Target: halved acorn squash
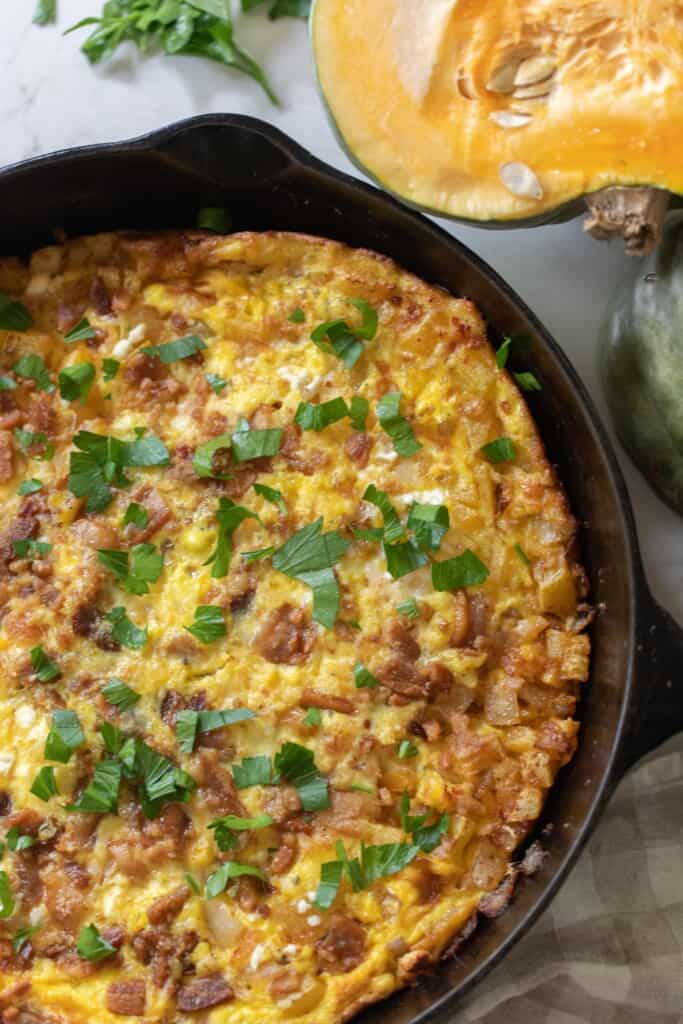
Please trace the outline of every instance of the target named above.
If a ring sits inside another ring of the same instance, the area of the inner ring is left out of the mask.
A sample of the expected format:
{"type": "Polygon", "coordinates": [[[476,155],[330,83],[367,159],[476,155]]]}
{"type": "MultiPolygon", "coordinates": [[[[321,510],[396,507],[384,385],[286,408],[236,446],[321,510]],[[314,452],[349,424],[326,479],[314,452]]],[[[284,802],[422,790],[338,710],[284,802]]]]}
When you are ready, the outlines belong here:
{"type": "Polygon", "coordinates": [[[681,138],[683,127],[683,3],[667,0],[363,0],[316,0],[311,21],[318,78],[329,110],[349,154],[361,168],[406,201],[443,215],[491,226],[522,226],[573,216],[588,204],[587,229],[597,236],[624,235],[628,251],[643,252],[657,243],[670,195],[683,193],[681,138]]]}

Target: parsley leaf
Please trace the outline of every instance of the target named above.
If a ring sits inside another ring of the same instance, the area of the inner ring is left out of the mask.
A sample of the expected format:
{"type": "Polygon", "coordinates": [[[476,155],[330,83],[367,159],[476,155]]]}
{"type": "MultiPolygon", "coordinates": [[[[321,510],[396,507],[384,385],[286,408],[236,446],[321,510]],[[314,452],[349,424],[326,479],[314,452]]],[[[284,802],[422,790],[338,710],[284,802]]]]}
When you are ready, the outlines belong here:
{"type": "Polygon", "coordinates": [[[235,832],[257,830],[265,828],[273,824],[274,819],[269,814],[264,814],[251,818],[243,818],[233,814],[217,818],[206,827],[213,831],[216,844],[221,852],[227,852],[237,847],[238,842],[235,832]]]}
{"type": "Polygon", "coordinates": [[[526,392],[542,391],[542,385],[532,372],[515,372],[513,375],[516,381],[522,390],[526,392]]]}
{"type": "Polygon", "coordinates": [[[134,525],[137,529],[142,530],[147,526],[149,519],[149,515],[147,509],[143,506],[135,502],[130,502],[127,508],[122,521],[122,527],[130,524],[134,525]]]}
{"type": "Polygon", "coordinates": [[[347,875],[354,891],[359,891],[368,888],[377,880],[396,874],[405,868],[422,851],[417,843],[396,843],[367,846],[361,842],[360,857],[348,858],[343,842],[339,841],[336,847],[338,860],[324,863],[321,867],[321,880],[314,902],[317,909],[326,910],[334,903],[343,875],[347,875]]]}
{"type": "Polygon", "coordinates": [[[357,662],[354,667],[355,686],[359,689],[364,688],[375,688],[379,686],[379,680],[364,666],[362,662],[357,662]]]}
{"type": "Polygon", "coordinates": [[[129,687],[122,680],[117,677],[113,677],[102,689],[102,693],[107,702],[118,708],[119,712],[125,712],[134,706],[140,700],[141,695],[129,687]]]}
{"type": "Polygon", "coordinates": [[[232,772],[235,785],[238,790],[249,788],[258,785],[269,785],[273,783],[274,779],[270,757],[262,755],[244,758],[240,763],[232,765],[232,772]]]}
{"type": "Polygon", "coordinates": [[[240,463],[262,457],[268,457],[276,455],[280,451],[283,433],[282,428],[274,428],[259,430],[251,430],[244,419],[238,425],[232,436],[232,451],[235,462],[240,463]]]}
{"type": "Polygon", "coordinates": [[[209,605],[196,607],[194,623],[190,626],[184,628],[204,644],[209,644],[225,636],[227,632],[223,608],[216,606],[209,605]]]}
{"type": "Polygon", "coordinates": [[[319,726],[322,722],[322,718],[321,709],[314,707],[310,707],[303,719],[304,724],[310,727],[314,727],[319,726]]]}
{"type": "Polygon", "coordinates": [[[156,551],[155,545],[147,543],[134,545],[130,552],[113,549],[96,549],[99,562],[113,573],[118,579],[122,588],[131,594],[142,595],[149,592],[149,584],[157,581],[161,574],[164,563],[163,555],[156,551]]]}
{"type": "Polygon", "coordinates": [[[401,392],[392,392],[384,395],[379,401],[377,407],[377,413],[380,425],[386,434],[391,438],[396,452],[400,455],[406,457],[414,455],[424,446],[416,440],[411,424],[400,414],[400,405],[402,397],[401,392]]]}
{"type": "Polygon", "coordinates": [[[93,962],[98,962],[109,957],[117,952],[116,948],[103,938],[94,924],[90,924],[81,929],[78,937],[76,949],[79,956],[83,959],[93,962]]]}
{"type": "Polygon", "coordinates": [[[0,291],[0,330],[19,332],[24,332],[30,328],[33,324],[33,320],[30,314],[23,304],[18,301],[12,299],[5,293],[0,291]]]}
{"type": "Polygon", "coordinates": [[[198,352],[207,348],[205,343],[198,335],[189,335],[163,344],[143,347],[140,351],[153,357],[158,357],[162,364],[168,364],[188,358],[198,352]]]}
{"type": "Polygon", "coordinates": [[[405,739],[400,742],[398,750],[398,759],[408,759],[418,755],[418,748],[409,740],[405,739]]]}
{"type": "Polygon", "coordinates": [[[199,210],[197,217],[197,228],[206,230],[220,234],[226,234],[230,232],[232,227],[232,219],[229,214],[224,208],[216,207],[204,207],[199,210]]]}
{"type": "Polygon", "coordinates": [[[449,512],[446,506],[428,504],[414,503],[410,510],[406,526],[413,532],[418,548],[422,551],[437,551],[440,547],[442,539],[450,526],[449,512]]]}
{"type": "Polygon", "coordinates": [[[59,791],[55,777],[54,768],[45,766],[37,774],[30,788],[30,792],[44,802],[48,802],[53,796],[59,795],[59,791]]]}
{"type": "Polygon", "coordinates": [[[396,611],[400,614],[412,619],[417,618],[420,613],[418,605],[415,597],[412,597],[396,605],[396,611]]]}
{"type": "Polygon", "coordinates": [[[352,299],[348,300],[362,313],[362,322],[360,327],[352,327],[343,319],[336,319],[318,325],[311,334],[311,340],[324,352],[335,355],[343,361],[348,370],[352,368],[364,352],[364,341],[374,340],[378,325],[377,314],[368,303],[361,299],[352,299]]]}
{"type": "Polygon", "coordinates": [[[528,567],[532,563],[528,556],[519,544],[515,544],[514,549],[516,553],[524,565],[528,567]]]}
{"type": "Polygon", "coordinates": [[[42,357],[36,354],[28,354],[19,359],[13,368],[14,373],[18,376],[35,381],[38,390],[50,393],[55,390],[55,385],[51,382],[46,366],[42,357]]]}
{"type": "Polygon", "coordinates": [[[222,378],[218,375],[214,373],[207,373],[206,378],[215,394],[220,394],[228,384],[228,381],[222,378]]]}
{"type": "Polygon", "coordinates": [[[318,771],[314,761],[314,753],[307,748],[292,742],[285,742],[274,758],[274,767],[278,775],[288,780],[297,789],[304,811],[319,811],[328,808],[330,804],[327,779],[318,771]]]}
{"type": "Polygon", "coordinates": [[[22,482],[17,491],[18,494],[22,496],[32,494],[43,488],[43,482],[35,478],[31,478],[22,482]]]}
{"type": "Polygon", "coordinates": [[[428,563],[428,557],[418,550],[414,541],[410,540],[404,542],[392,544],[384,544],[384,551],[387,563],[387,569],[392,578],[397,579],[416,571],[428,563]]]}
{"type": "Polygon", "coordinates": [[[13,852],[20,852],[30,848],[35,844],[35,840],[31,835],[21,834],[19,826],[14,826],[7,831],[5,838],[8,849],[13,852]]]}
{"type": "Polygon", "coordinates": [[[4,376],[0,376],[0,390],[15,390],[17,386],[16,382],[11,378],[4,376]]]}
{"type": "Polygon", "coordinates": [[[254,712],[245,708],[237,708],[220,711],[198,711],[190,709],[186,709],[179,712],[176,718],[176,736],[180,750],[184,753],[189,753],[193,751],[197,734],[209,732],[227,726],[250,720],[256,717],[254,712]]]}
{"type": "Polygon", "coordinates": [[[502,369],[506,367],[512,343],[512,337],[506,337],[501,345],[495,353],[497,368],[502,369]]]}
{"type": "Polygon", "coordinates": [[[65,401],[72,401],[80,398],[84,404],[95,378],[95,368],[93,364],[85,362],[69,366],[59,373],[58,379],[60,395],[65,401]]]}
{"type": "Polygon", "coordinates": [[[72,753],[86,741],[77,713],[69,710],[58,710],[53,712],[51,728],[46,738],[44,750],[45,759],[65,764],[69,762],[72,753]]]}
{"type": "Polygon", "coordinates": [[[17,427],[14,431],[14,435],[18,442],[22,450],[26,451],[35,446],[41,447],[43,450],[41,454],[31,454],[31,457],[39,461],[49,461],[54,454],[54,445],[49,439],[46,433],[42,432],[33,433],[22,428],[17,427]]]}
{"type": "Polygon", "coordinates": [[[259,515],[225,498],[220,498],[216,518],[219,526],[216,547],[204,564],[212,565],[211,576],[215,578],[221,578],[227,575],[233,550],[232,545],[233,535],[241,523],[248,519],[253,519],[260,523],[259,515]]]}
{"type": "Polygon", "coordinates": [[[96,332],[92,327],[87,318],[82,318],[79,322],[64,335],[64,341],[68,344],[82,340],[88,340],[96,337],[96,332]]]}
{"type": "Polygon", "coordinates": [[[118,813],[118,797],[122,774],[122,766],[118,761],[106,759],[96,765],[92,780],[81,794],[75,803],[67,805],[66,810],[73,811],[102,814],[109,813],[118,813]]]}
{"type": "Polygon", "coordinates": [[[496,464],[507,461],[515,460],[516,454],[514,443],[507,437],[501,437],[483,446],[480,450],[491,463],[496,464]]]}
{"type": "Polygon", "coordinates": [[[111,624],[111,635],[113,640],[125,647],[132,649],[140,649],[145,643],[148,637],[147,628],[138,628],[128,617],[126,610],[123,606],[116,606],[103,617],[111,624]]]}
{"type": "Polygon", "coordinates": [[[332,628],[337,618],[340,602],[340,593],[333,569],[348,549],[351,543],[334,530],[326,534],[321,533],[323,522],[322,517],[298,531],[273,555],[272,564],[275,569],[308,585],[313,590],[313,619],[328,629],[332,628]]]}
{"type": "Polygon", "coordinates": [[[45,653],[41,645],[37,645],[31,649],[30,654],[32,668],[34,673],[38,680],[45,683],[50,682],[62,675],[61,671],[58,667],[45,653]]]}
{"type": "Polygon", "coordinates": [[[141,740],[131,738],[121,750],[119,756],[128,776],[138,780],[141,784],[140,797],[144,813],[150,819],[156,818],[165,804],[169,802],[187,802],[196,786],[194,779],[170,760],[141,740]]]}
{"type": "Polygon", "coordinates": [[[387,493],[377,488],[374,484],[369,484],[361,499],[374,505],[381,511],[384,523],[383,534],[384,543],[391,543],[403,537],[404,531],[397,513],[387,493]]]}
{"type": "Polygon", "coordinates": [[[288,321],[292,323],[299,324],[305,322],[306,317],[304,311],[300,307],[296,307],[293,311],[288,317],[288,321]]]}
{"type": "Polygon", "coordinates": [[[10,917],[14,912],[16,904],[12,891],[8,874],[4,870],[0,870],[0,919],[5,919],[10,917]]]}
{"type": "Polygon", "coordinates": [[[368,400],[360,396],[354,395],[351,400],[349,407],[349,413],[354,430],[361,432],[365,431],[367,417],[369,413],[369,404],[368,400]]]}
{"type": "Polygon", "coordinates": [[[122,470],[127,467],[166,466],[170,461],[168,451],[161,440],[152,434],[126,443],[116,438],[80,430],[73,440],[78,451],[71,452],[68,485],[71,492],[78,497],[87,497],[86,512],[104,511],[114,497],[110,487],[126,487],[130,482],[122,470]]]}
{"type": "Polygon", "coordinates": [[[400,800],[399,809],[401,824],[405,832],[411,834],[413,842],[425,853],[432,852],[439,844],[443,835],[447,832],[449,823],[448,815],[444,813],[440,816],[431,825],[425,826],[429,814],[427,813],[416,816],[410,816],[410,799],[408,794],[404,792],[400,800]]]}
{"type": "Polygon", "coordinates": [[[460,589],[484,583],[489,576],[489,572],[486,566],[470,549],[466,549],[461,555],[439,562],[432,562],[432,581],[435,591],[446,591],[460,589]]]}
{"type": "Polygon", "coordinates": [[[304,430],[311,430],[320,432],[328,426],[348,416],[349,410],[344,398],[338,397],[325,402],[317,404],[305,402],[300,403],[295,414],[295,422],[304,430]]]}
{"type": "Polygon", "coordinates": [[[277,505],[283,516],[287,516],[287,508],[281,491],[263,484],[255,483],[253,489],[257,495],[274,504],[277,505]]]}
{"type": "Polygon", "coordinates": [[[15,933],[12,940],[12,947],[15,954],[19,955],[31,936],[41,929],[39,924],[34,926],[28,926],[18,929],[15,933]]]}
{"type": "Polygon", "coordinates": [[[105,381],[109,381],[113,379],[117,376],[120,366],[120,362],[118,360],[111,358],[104,358],[102,362],[103,378],[105,381]]]}
{"type": "Polygon", "coordinates": [[[19,557],[29,557],[33,559],[39,558],[48,553],[52,550],[52,544],[32,539],[25,539],[12,542],[12,547],[15,554],[19,557]]]}
{"type": "Polygon", "coordinates": [[[230,880],[243,876],[249,876],[257,878],[266,883],[266,877],[261,869],[231,861],[227,861],[207,878],[205,886],[205,894],[207,899],[213,899],[222,893],[226,888],[230,880]]]}

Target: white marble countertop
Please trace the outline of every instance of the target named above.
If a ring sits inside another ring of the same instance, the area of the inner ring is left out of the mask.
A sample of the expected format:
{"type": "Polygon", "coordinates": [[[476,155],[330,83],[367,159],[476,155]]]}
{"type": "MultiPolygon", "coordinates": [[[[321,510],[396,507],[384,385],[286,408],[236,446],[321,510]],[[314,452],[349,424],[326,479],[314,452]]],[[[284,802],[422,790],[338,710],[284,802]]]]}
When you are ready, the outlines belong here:
{"type": "MultiPolygon", "coordinates": [[[[0,166],[55,149],[131,137],[206,111],[246,113],[271,121],[325,161],[354,173],[331,132],[316,91],[305,25],[290,19],[271,23],[254,14],[239,22],[239,37],[267,67],[283,106],[275,109],[250,79],[201,59],[153,57],[143,59],[126,46],[108,64],[92,69],[78,50],[82,34],[63,37],[55,27],[37,28],[30,21],[35,0],[5,0],[0,38],[0,166]]],[[[597,243],[583,235],[579,221],[570,224],[526,231],[487,232],[454,225],[444,225],[494,267],[522,296],[567,352],[604,414],[595,365],[598,334],[610,297],[627,264],[619,247],[597,243]]],[[[636,783],[649,808],[659,807],[656,794],[681,783],[681,737],[653,767],[641,769],[619,792],[591,846],[553,906],[556,919],[545,917],[485,986],[457,1019],[487,1022],[499,1019],[495,1004],[504,1000],[510,1024],[531,1019],[561,1024],[593,1020],[594,1001],[557,1004],[543,986],[547,972],[560,977],[574,955],[585,964],[593,955],[584,945],[563,937],[561,922],[572,924],[586,892],[596,893],[596,860],[613,839],[616,855],[622,856],[623,803],[636,783]],[[548,967],[547,936],[560,936],[563,960],[548,967]],[[530,987],[536,995],[520,994],[530,987]]],[[[683,623],[683,524],[657,499],[623,454],[619,452],[634,505],[647,572],[655,595],[683,623]]],[[[631,990],[624,984],[623,965],[618,959],[599,965],[605,951],[597,945],[593,956],[607,986],[619,989],[619,1006],[610,1006],[609,1020],[619,1024],[679,1021],[680,950],[670,959],[658,960],[646,951],[624,953],[634,978],[643,980],[631,990]],[[655,974],[661,979],[656,992],[649,983],[655,974]]],[[[648,840],[647,857],[655,891],[640,909],[680,907],[680,841],[665,832],[674,805],[662,803],[656,835],[648,840]]],[[[609,868],[600,883],[602,913],[619,910],[617,875],[628,889],[631,870],[608,861],[609,868]]],[[[98,11],[103,0],[60,0],[60,29],[98,11]]],[[[594,991],[588,974],[574,982],[573,994],[594,991]]],[[[627,910],[634,895],[630,889],[621,901],[627,910]]]]}

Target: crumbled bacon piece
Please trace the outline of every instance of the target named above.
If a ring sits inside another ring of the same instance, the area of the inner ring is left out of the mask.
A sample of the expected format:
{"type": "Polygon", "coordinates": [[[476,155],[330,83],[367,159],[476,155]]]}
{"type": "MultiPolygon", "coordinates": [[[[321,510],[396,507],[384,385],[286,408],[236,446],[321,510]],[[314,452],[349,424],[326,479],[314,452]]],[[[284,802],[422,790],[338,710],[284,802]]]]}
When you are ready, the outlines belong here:
{"type": "Polygon", "coordinates": [[[234,993],[231,987],[220,974],[208,977],[196,979],[181,987],[177,996],[177,1008],[185,1013],[210,1008],[231,1001],[234,997],[234,993]]]}
{"type": "Polygon", "coordinates": [[[301,664],[311,652],[316,636],[316,630],[311,624],[304,609],[286,603],[271,612],[255,640],[255,647],[265,659],[275,664],[301,664]]]}
{"type": "Polygon", "coordinates": [[[143,1016],[146,1011],[146,987],[144,979],[132,979],[112,982],[108,985],[106,993],[106,1008],[111,1013],[123,1016],[143,1016]]]}
{"type": "Polygon", "coordinates": [[[325,693],[311,689],[304,689],[299,702],[302,708],[309,708],[313,707],[323,709],[332,710],[339,713],[350,715],[355,714],[356,708],[352,701],[346,698],[325,693]]]}
{"type": "Polygon", "coordinates": [[[329,920],[326,932],[316,944],[316,955],[320,969],[332,974],[347,973],[357,967],[362,961],[365,953],[366,935],[364,927],[358,921],[335,913],[329,920]]]}
{"type": "Polygon", "coordinates": [[[155,925],[169,922],[178,915],[187,901],[190,895],[190,888],[186,885],[180,885],[169,893],[159,898],[147,908],[147,916],[150,924],[155,925]]]}
{"type": "Polygon", "coordinates": [[[347,439],[345,446],[345,450],[350,459],[358,465],[361,469],[366,467],[373,444],[373,440],[366,432],[355,432],[347,439]]]}

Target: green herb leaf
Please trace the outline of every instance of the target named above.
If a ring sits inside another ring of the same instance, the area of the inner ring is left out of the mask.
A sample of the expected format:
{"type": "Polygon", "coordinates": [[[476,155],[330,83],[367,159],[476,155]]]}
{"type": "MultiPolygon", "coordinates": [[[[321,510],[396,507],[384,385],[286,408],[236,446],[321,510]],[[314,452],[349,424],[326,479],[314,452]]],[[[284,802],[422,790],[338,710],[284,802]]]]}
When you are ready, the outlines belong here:
{"type": "Polygon", "coordinates": [[[46,739],[44,750],[45,759],[65,764],[69,762],[72,752],[79,748],[86,740],[77,714],[69,710],[53,711],[51,728],[46,739]]]}
{"type": "Polygon", "coordinates": [[[5,390],[15,390],[17,387],[17,383],[11,378],[4,376],[0,376],[0,391],[5,390]]]}
{"type": "Polygon", "coordinates": [[[35,843],[35,839],[29,835],[21,833],[18,826],[14,826],[7,831],[5,838],[8,850],[15,852],[19,852],[31,848],[35,843]]]}
{"type": "Polygon", "coordinates": [[[93,364],[85,362],[68,367],[60,372],[58,379],[60,395],[65,401],[72,401],[80,398],[84,403],[95,379],[95,368],[93,364]]]}
{"type": "Polygon", "coordinates": [[[349,413],[354,430],[361,432],[365,431],[367,417],[369,413],[369,404],[368,400],[360,396],[354,395],[351,400],[349,407],[349,413]]]}
{"type": "Polygon", "coordinates": [[[260,430],[251,430],[246,421],[242,421],[232,435],[232,453],[236,462],[240,463],[258,458],[274,456],[280,451],[283,433],[282,428],[275,428],[260,430]]]}
{"type": "Polygon", "coordinates": [[[231,451],[232,440],[230,435],[224,434],[210,440],[197,448],[193,457],[192,464],[195,473],[200,477],[215,477],[219,479],[228,479],[231,474],[220,471],[214,467],[214,459],[218,453],[231,451]]]}
{"type": "Polygon", "coordinates": [[[382,513],[384,525],[383,534],[383,540],[389,544],[401,539],[404,535],[404,531],[397,513],[387,493],[377,488],[374,484],[369,484],[361,499],[376,506],[382,513]]]}
{"type": "Polygon", "coordinates": [[[22,450],[26,451],[35,446],[42,447],[44,451],[40,454],[32,454],[31,457],[38,461],[49,461],[54,454],[54,446],[47,436],[44,432],[33,433],[24,429],[16,427],[14,431],[14,435],[18,442],[22,450]]]}
{"type": "Polygon", "coordinates": [[[528,567],[532,563],[528,556],[519,544],[515,544],[514,549],[516,553],[524,565],[528,567]]]}
{"type": "Polygon", "coordinates": [[[393,544],[384,544],[384,551],[387,563],[387,569],[392,578],[397,579],[409,574],[424,566],[428,561],[427,556],[418,550],[414,541],[410,540],[405,542],[393,544]]]}
{"type": "Polygon", "coordinates": [[[374,339],[376,335],[378,327],[378,315],[376,311],[366,300],[354,298],[349,300],[351,304],[362,314],[362,322],[360,327],[356,328],[357,334],[365,340],[370,341],[374,339]]]}
{"type": "Polygon", "coordinates": [[[253,486],[255,493],[278,507],[284,517],[287,515],[287,509],[285,501],[281,491],[263,484],[255,483],[253,486]]]}
{"type": "Polygon", "coordinates": [[[16,904],[12,891],[8,874],[4,870],[0,870],[0,919],[5,919],[10,917],[14,912],[16,904]]]}
{"type": "Polygon", "coordinates": [[[199,210],[197,217],[197,228],[211,231],[215,233],[226,234],[230,232],[232,227],[232,220],[229,214],[224,208],[214,207],[204,207],[199,210]]]}
{"type": "Polygon", "coordinates": [[[190,709],[186,709],[179,712],[176,718],[176,736],[180,750],[184,753],[189,753],[193,751],[197,734],[213,731],[219,728],[235,724],[255,718],[254,712],[244,708],[238,708],[221,711],[198,711],[190,709]]]}
{"type": "Polygon", "coordinates": [[[518,384],[523,391],[527,392],[542,391],[542,385],[532,372],[515,372],[513,375],[518,384]]]}
{"type": "Polygon", "coordinates": [[[34,380],[38,390],[48,392],[54,392],[55,386],[51,381],[46,366],[42,357],[36,354],[28,354],[19,359],[13,368],[14,373],[22,378],[34,380]]]}
{"type": "Polygon", "coordinates": [[[501,437],[483,446],[480,450],[492,464],[496,464],[507,461],[511,461],[515,459],[516,455],[515,447],[511,439],[505,437],[501,437]]]}
{"type": "Polygon", "coordinates": [[[103,511],[114,497],[110,486],[126,487],[130,482],[123,471],[127,466],[144,467],[169,465],[170,457],[165,445],[154,434],[139,438],[132,442],[125,442],[118,439],[81,430],[73,439],[78,451],[70,453],[70,470],[68,484],[70,490],[76,497],[87,497],[86,511],[91,512],[103,511]]]}
{"type": "Polygon", "coordinates": [[[310,727],[318,727],[322,722],[322,714],[320,709],[315,707],[310,707],[303,719],[304,724],[310,727]]]}
{"type": "Polygon", "coordinates": [[[197,607],[193,624],[184,628],[204,644],[209,644],[225,636],[227,632],[223,608],[216,606],[207,605],[197,607]]]}
{"type": "Polygon", "coordinates": [[[87,318],[82,318],[75,326],[64,335],[64,341],[68,344],[83,340],[89,340],[96,337],[96,332],[92,327],[87,318]]]}
{"type": "Polygon", "coordinates": [[[313,904],[318,910],[328,910],[333,904],[338,892],[344,872],[345,868],[344,862],[340,860],[326,862],[321,865],[321,876],[320,881],[313,904]]]}
{"type": "Polygon", "coordinates": [[[164,562],[162,554],[156,551],[155,544],[144,543],[133,546],[130,552],[130,569],[129,565],[129,552],[115,549],[97,549],[98,560],[117,577],[123,589],[132,594],[141,595],[149,593],[149,584],[157,581],[161,574],[164,562]]]}
{"type": "Polygon", "coordinates": [[[274,767],[279,776],[287,779],[298,791],[304,811],[319,811],[328,808],[330,804],[327,779],[320,773],[315,765],[313,752],[307,748],[292,742],[285,742],[274,758],[274,767]]]}
{"type": "Polygon", "coordinates": [[[140,699],[141,695],[132,689],[118,677],[114,677],[102,688],[102,693],[107,702],[118,708],[121,713],[131,709],[140,699]]]}
{"type": "Polygon", "coordinates": [[[250,562],[267,558],[273,555],[276,549],[273,545],[265,548],[248,551],[242,553],[242,557],[245,562],[250,562]]]}
{"type": "Polygon", "coordinates": [[[140,649],[146,642],[148,635],[147,628],[138,628],[128,617],[126,610],[123,606],[116,606],[103,617],[111,624],[111,635],[113,640],[125,647],[132,649],[140,649]]]}
{"type": "Polygon", "coordinates": [[[215,578],[222,578],[227,574],[232,554],[232,538],[239,525],[247,519],[253,519],[260,523],[260,519],[256,513],[234,503],[230,499],[223,498],[219,499],[219,507],[216,513],[216,518],[219,526],[216,547],[204,564],[212,565],[211,576],[215,578]]]}
{"type": "Polygon", "coordinates": [[[34,780],[31,787],[30,792],[44,802],[48,802],[52,797],[59,794],[59,790],[55,779],[54,768],[46,766],[39,771],[34,780]]]}
{"type": "Polygon", "coordinates": [[[93,778],[75,803],[67,805],[66,810],[87,813],[118,813],[118,797],[122,774],[122,765],[116,760],[104,760],[96,765],[93,778]]]}
{"type": "Polygon", "coordinates": [[[168,364],[185,359],[208,347],[198,335],[189,335],[160,345],[143,347],[140,351],[153,357],[158,357],[162,364],[168,364]]]}
{"type": "Polygon", "coordinates": [[[352,327],[343,319],[337,319],[320,324],[311,334],[311,338],[318,347],[324,352],[335,355],[342,360],[348,369],[352,368],[364,352],[364,341],[372,340],[375,336],[378,322],[376,313],[364,299],[353,299],[349,301],[362,313],[362,322],[360,327],[352,327]]]}
{"type": "Polygon", "coordinates": [[[236,815],[228,815],[215,819],[206,827],[213,831],[216,844],[221,852],[227,852],[237,847],[238,841],[236,833],[243,831],[259,830],[272,825],[274,820],[270,815],[264,814],[251,818],[243,818],[236,815]]]}
{"type": "Polygon", "coordinates": [[[512,342],[512,337],[506,337],[501,345],[497,350],[495,355],[497,367],[501,369],[506,367],[512,342]]]}
{"type": "Polygon", "coordinates": [[[109,381],[113,379],[117,376],[120,367],[120,363],[118,360],[111,358],[104,358],[102,362],[103,376],[104,381],[109,381]]]}
{"type": "Polygon", "coordinates": [[[289,322],[297,324],[304,323],[306,318],[303,309],[297,306],[293,311],[288,318],[287,318],[289,322]]]}
{"type": "Polygon", "coordinates": [[[412,426],[400,413],[400,405],[402,397],[401,392],[392,392],[384,395],[377,404],[377,413],[380,425],[386,434],[391,438],[396,452],[400,455],[406,457],[414,455],[422,448],[422,444],[416,440],[412,426]]]}
{"type": "Polygon", "coordinates": [[[57,678],[61,675],[61,671],[58,667],[45,653],[41,645],[36,645],[30,652],[31,663],[33,671],[38,680],[44,683],[50,682],[57,678]]]}
{"type": "Polygon", "coordinates": [[[215,394],[220,394],[228,384],[228,381],[222,378],[218,375],[214,373],[207,373],[206,378],[215,394]]]}
{"type": "Polygon", "coordinates": [[[344,418],[350,414],[344,398],[338,397],[317,405],[305,402],[300,403],[295,414],[295,422],[304,430],[322,431],[326,427],[344,418]]]}
{"type": "Polygon", "coordinates": [[[19,955],[26,945],[30,937],[41,929],[39,924],[34,926],[28,926],[17,930],[14,935],[12,941],[12,947],[15,955],[19,955]]]}
{"type": "Polygon", "coordinates": [[[117,952],[116,948],[103,938],[94,924],[90,924],[81,929],[79,934],[76,948],[79,956],[83,959],[93,962],[98,962],[109,957],[117,952]]]}
{"type": "Polygon", "coordinates": [[[407,523],[408,528],[413,531],[418,548],[423,551],[436,551],[440,548],[442,539],[450,526],[449,512],[446,506],[416,503],[411,507],[407,523]]]}
{"type": "Polygon", "coordinates": [[[265,883],[267,881],[263,871],[257,868],[235,862],[228,861],[208,877],[205,886],[205,894],[207,899],[213,899],[222,893],[226,888],[230,880],[244,876],[256,877],[265,883]]]}
{"type": "Polygon", "coordinates": [[[432,581],[435,591],[446,591],[460,589],[484,583],[489,575],[488,569],[470,549],[466,549],[461,555],[444,561],[432,563],[432,581]]]}
{"type": "Polygon", "coordinates": [[[0,330],[16,332],[24,332],[30,328],[33,324],[33,320],[27,309],[18,301],[12,299],[6,293],[0,292],[0,330]]]}
{"type": "Polygon", "coordinates": [[[43,488],[43,482],[35,478],[31,478],[22,482],[17,491],[20,496],[23,496],[35,493],[43,488]]]}
{"type": "Polygon", "coordinates": [[[396,605],[396,611],[400,614],[412,619],[417,618],[420,613],[418,605],[415,597],[412,597],[396,605]]]}
{"type": "Polygon", "coordinates": [[[362,662],[357,662],[354,667],[355,686],[359,689],[364,688],[375,688],[379,686],[379,680],[364,666],[362,662]]]}
{"type": "Polygon", "coordinates": [[[249,788],[258,785],[271,785],[274,781],[272,766],[270,758],[262,755],[244,758],[241,763],[232,765],[232,772],[235,785],[238,790],[249,788]]]}
{"type": "Polygon", "coordinates": [[[313,619],[328,629],[332,628],[337,618],[340,602],[340,593],[332,567],[339,562],[351,544],[335,530],[322,535],[323,518],[319,519],[298,531],[273,555],[272,565],[277,570],[308,585],[313,590],[313,619]]]}
{"type": "Polygon", "coordinates": [[[26,539],[18,541],[12,541],[12,547],[14,552],[19,558],[29,557],[33,559],[37,559],[49,553],[52,549],[52,544],[32,539],[26,539]]]}
{"type": "Polygon", "coordinates": [[[134,525],[137,529],[142,530],[148,525],[149,517],[147,509],[143,506],[135,502],[130,502],[127,508],[122,521],[122,527],[130,524],[134,525]]]}
{"type": "Polygon", "coordinates": [[[196,895],[200,895],[201,891],[201,888],[198,882],[194,876],[188,872],[184,872],[184,877],[186,882],[192,891],[196,895]]]}
{"type": "MultiPolygon", "coordinates": [[[[39,25],[45,25],[56,22],[57,16],[57,0],[37,0],[37,2],[33,18],[33,23],[39,25]]],[[[30,934],[36,929],[28,929],[26,933],[30,934]]],[[[16,948],[14,952],[20,952],[16,948]]]]}
{"type": "Polygon", "coordinates": [[[408,759],[418,755],[418,749],[410,740],[402,740],[399,745],[398,754],[399,759],[408,759]]]}

